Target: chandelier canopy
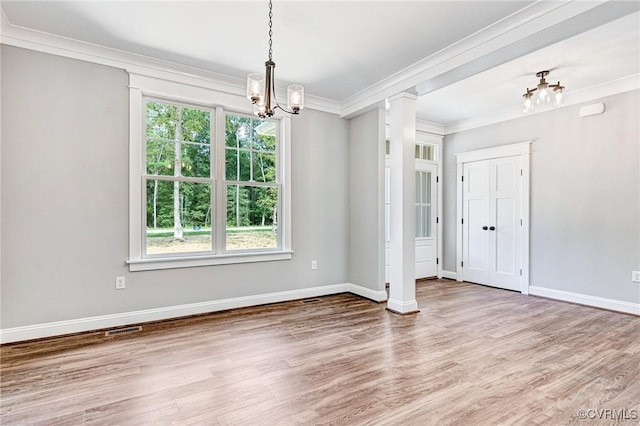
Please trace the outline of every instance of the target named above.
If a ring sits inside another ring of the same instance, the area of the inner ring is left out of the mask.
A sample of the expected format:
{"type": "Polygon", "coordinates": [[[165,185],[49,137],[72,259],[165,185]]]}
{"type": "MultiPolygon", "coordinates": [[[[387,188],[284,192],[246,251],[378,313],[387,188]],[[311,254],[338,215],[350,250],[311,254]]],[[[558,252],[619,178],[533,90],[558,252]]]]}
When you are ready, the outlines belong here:
{"type": "Polygon", "coordinates": [[[249,74],[247,78],[247,97],[253,104],[255,108],[254,113],[261,118],[271,117],[275,114],[275,110],[278,109],[290,114],[298,114],[304,107],[304,87],[300,85],[289,85],[287,89],[287,109],[280,106],[277,100],[275,90],[275,63],[272,59],[272,19],[273,15],[272,8],[272,1],[269,0],[269,42],[268,59],[265,63],[265,74],[255,73],[249,74]]]}
{"type": "Polygon", "coordinates": [[[527,88],[525,93],[523,94],[524,102],[524,112],[527,113],[533,111],[536,105],[543,103],[552,103],[553,107],[558,107],[563,105],[563,94],[565,87],[561,85],[559,80],[556,84],[549,84],[545,79],[549,74],[549,70],[537,72],[536,75],[540,79],[538,85],[532,89],[527,88]]]}

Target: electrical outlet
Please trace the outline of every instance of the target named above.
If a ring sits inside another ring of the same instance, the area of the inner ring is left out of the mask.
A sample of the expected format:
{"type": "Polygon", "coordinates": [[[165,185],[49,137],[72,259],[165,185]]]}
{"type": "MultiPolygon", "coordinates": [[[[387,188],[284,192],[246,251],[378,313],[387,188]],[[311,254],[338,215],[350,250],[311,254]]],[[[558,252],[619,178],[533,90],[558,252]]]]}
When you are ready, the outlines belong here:
{"type": "Polygon", "coordinates": [[[317,270],[317,262],[316,260],[312,260],[311,263],[311,269],[313,270],[317,270]]]}
{"type": "Polygon", "coordinates": [[[126,288],[125,279],[125,277],[116,277],[115,280],[115,289],[117,290],[121,290],[126,288]]]}
{"type": "Polygon", "coordinates": [[[640,271],[632,271],[632,281],[636,282],[640,282],[640,271]]]}

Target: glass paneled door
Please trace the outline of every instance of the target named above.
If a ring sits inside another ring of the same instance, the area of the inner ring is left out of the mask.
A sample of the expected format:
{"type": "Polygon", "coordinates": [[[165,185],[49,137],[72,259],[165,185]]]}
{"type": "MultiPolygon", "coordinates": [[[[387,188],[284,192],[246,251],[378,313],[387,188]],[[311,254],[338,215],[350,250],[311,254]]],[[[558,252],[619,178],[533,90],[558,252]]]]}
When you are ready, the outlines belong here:
{"type": "Polygon", "coordinates": [[[436,192],[436,179],[437,169],[436,165],[430,164],[416,164],[415,179],[416,199],[415,203],[416,215],[416,224],[415,229],[416,233],[415,258],[416,279],[435,276],[437,275],[436,256],[437,249],[435,236],[436,226],[436,212],[435,208],[436,192]]]}

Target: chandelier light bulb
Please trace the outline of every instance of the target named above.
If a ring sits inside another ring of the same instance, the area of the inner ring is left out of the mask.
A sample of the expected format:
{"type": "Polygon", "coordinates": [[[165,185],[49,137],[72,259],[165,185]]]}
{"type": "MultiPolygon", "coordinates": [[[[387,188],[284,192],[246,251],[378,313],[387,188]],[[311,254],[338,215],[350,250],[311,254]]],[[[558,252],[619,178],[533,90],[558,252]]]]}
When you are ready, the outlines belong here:
{"type": "Polygon", "coordinates": [[[247,76],[247,98],[251,101],[255,103],[259,101],[261,97],[264,92],[264,75],[257,73],[252,73],[247,76]]]}
{"type": "Polygon", "coordinates": [[[532,99],[532,94],[528,89],[527,94],[523,95],[524,99],[524,112],[526,113],[530,112],[534,109],[534,105],[532,99]]]}
{"type": "Polygon", "coordinates": [[[539,102],[544,102],[548,101],[549,96],[547,88],[547,86],[541,86],[543,87],[538,86],[539,94],[538,93],[539,102]]]}
{"type": "Polygon", "coordinates": [[[299,85],[290,85],[287,89],[288,108],[295,112],[299,112],[303,108],[304,102],[304,88],[299,85]]]}
{"type": "Polygon", "coordinates": [[[559,107],[563,105],[563,87],[561,86],[553,90],[555,94],[554,97],[553,106],[555,107],[559,107]]]}

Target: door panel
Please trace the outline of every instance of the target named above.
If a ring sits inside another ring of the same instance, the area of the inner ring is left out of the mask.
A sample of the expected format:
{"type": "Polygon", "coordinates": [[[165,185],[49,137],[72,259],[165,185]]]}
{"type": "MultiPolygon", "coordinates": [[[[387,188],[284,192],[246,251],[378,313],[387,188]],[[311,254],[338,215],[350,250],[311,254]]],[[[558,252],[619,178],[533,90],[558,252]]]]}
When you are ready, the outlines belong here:
{"type": "Polygon", "coordinates": [[[521,216],[519,208],[520,204],[519,178],[520,170],[520,157],[510,157],[491,160],[492,181],[495,182],[495,189],[491,195],[493,211],[489,212],[495,224],[496,229],[491,236],[491,243],[493,244],[492,253],[495,259],[495,266],[490,269],[489,283],[505,289],[520,290],[520,220],[521,216]]]}
{"type": "Polygon", "coordinates": [[[463,227],[463,250],[464,280],[484,284],[488,281],[488,265],[487,252],[489,248],[487,235],[488,231],[482,228],[489,225],[489,189],[490,165],[488,161],[464,164],[464,168],[463,195],[464,193],[463,216],[464,220],[463,227]]]}
{"type": "Polygon", "coordinates": [[[520,266],[521,262],[520,243],[521,234],[520,211],[520,157],[508,157],[498,159],[478,161],[464,164],[463,169],[464,180],[463,185],[463,278],[467,281],[520,291],[520,266]]]}

